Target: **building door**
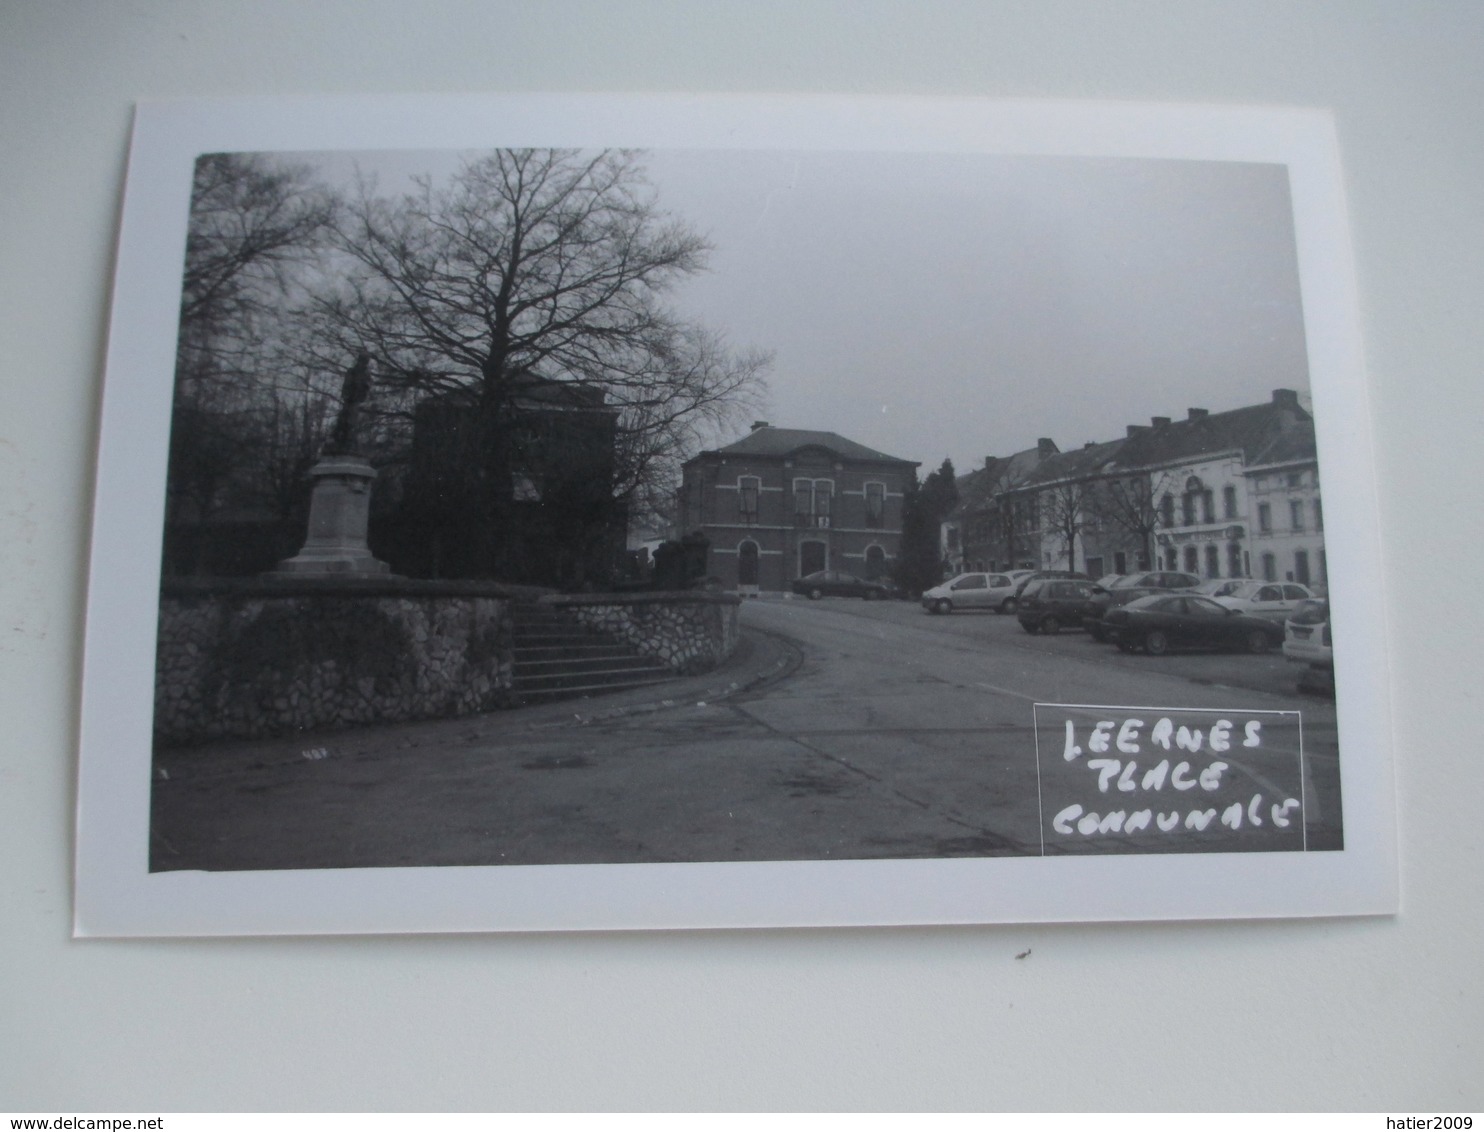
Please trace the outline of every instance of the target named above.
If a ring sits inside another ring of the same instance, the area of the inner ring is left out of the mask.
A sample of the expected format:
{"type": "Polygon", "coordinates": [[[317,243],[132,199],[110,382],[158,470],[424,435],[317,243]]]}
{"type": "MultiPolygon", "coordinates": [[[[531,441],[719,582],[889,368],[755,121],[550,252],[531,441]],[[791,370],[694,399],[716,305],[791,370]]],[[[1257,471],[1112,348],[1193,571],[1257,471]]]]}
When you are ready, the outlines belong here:
{"type": "Polygon", "coordinates": [[[886,558],[884,549],[878,545],[873,545],[867,548],[865,559],[865,577],[874,580],[884,577],[886,573],[886,558]]]}
{"type": "Polygon", "coordinates": [[[799,576],[803,577],[827,568],[827,545],[821,541],[810,540],[801,543],[799,549],[799,576]]]}
{"type": "Polygon", "coordinates": [[[749,593],[758,593],[759,579],[759,546],[754,542],[748,539],[740,545],[738,551],[738,592],[749,593]]]}

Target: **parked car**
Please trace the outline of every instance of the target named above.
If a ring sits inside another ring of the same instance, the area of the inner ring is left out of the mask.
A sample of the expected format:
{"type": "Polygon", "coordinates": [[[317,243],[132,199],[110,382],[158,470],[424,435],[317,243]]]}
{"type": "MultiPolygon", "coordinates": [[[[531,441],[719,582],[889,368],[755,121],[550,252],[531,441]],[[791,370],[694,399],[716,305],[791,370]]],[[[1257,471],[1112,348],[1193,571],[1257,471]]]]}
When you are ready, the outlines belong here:
{"type": "Polygon", "coordinates": [[[1246,581],[1227,594],[1214,599],[1224,606],[1242,613],[1269,619],[1281,625],[1296,608],[1299,603],[1315,597],[1309,588],[1300,584],[1257,581],[1246,581]]]}
{"type": "Polygon", "coordinates": [[[1021,570],[1001,573],[974,572],[962,574],[924,592],[920,602],[930,613],[947,613],[959,609],[989,609],[999,613],[1014,613],[1017,603],[1016,592],[1019,581],[1032,571],[1021,570]]]}
{"type": "Polygon", "coordinates": [[[1105,592],[1086,579],[1045,578],[1031,581],[1020,595],[1016,618],[1027,632],[1056,634],[1062,627],[1081,627],[1089,613],[1098,608],[1098,597],[1105,592]]]}
{"type": "Polygon", "coordinates": [[[1285,636],[1282,648],[1283,653],[1289,660],[1316,668],[1333,668],[1331,627],[1329,621],[1329,602],[1325,599],[1311,599],[1299,603],[1285,623],[1285,636]]]}
{"type": "Polygon", "coordinates": [[[1245,583],[1249,579],[1235,578],[1226,579],[1209,579],[1192,588],[1190,592],[1213,598],[1226,596],[1245,583]]]}
{"type": "Polygon", "coordinates": [[[1317,598],[1299,603],[1285,624],[1285,638],[1282,648],[1286,659],[1304,666],[1297,684],[1298,691],[1333,697],[1335,689],[1329,604],[1327,599],[1317,598]]]}
{"type": "Polygon", "coordinates": [[[861,597],[866,600],[884,599],[898,596],[899,592],[894,583],[884,580],[869,580],[837,570],[824,570],[812,573],[796,580],[792,584],[793,592],[815,599],[827,596],[861,597]]]}
{"type": "Polygon", "coordinates": [[[1107,639],[1102,621],[1109,609],[1119,607],[1151,593],[1190,589],[1200,584],[1200,578],[1193,574],[1170,571],[1151,571],[1124,576],[1108,587],[1106,595],[1100,595],[1098,609],[1085,620],[1084,626],[1095,640],[1102,641],[1107,639]]]}
{"type": "Polygon", "coordinates": [[[1070,579],[1091,582],[1090,577],[1086,573],[1075,571],[1051,570],[1029,571],[1017,583],[1016,598],[1020,597],[1030,582],[1045,579],[1070,579]]]}
{"type": "Polygon", "coordinates": [[[1259,653],[1278,647],[1284,638],[1282,628],[1269,619],[1247,615],[1223,606],[1212,599],[1188,593],[1173,592],[1148,595],[1108,612],[1103,622],[1108,637],[1124,651],[1142,649],[1151,655],[1162,655],[1174,649],[1189,648],[1234,648],[1259,653]]]}

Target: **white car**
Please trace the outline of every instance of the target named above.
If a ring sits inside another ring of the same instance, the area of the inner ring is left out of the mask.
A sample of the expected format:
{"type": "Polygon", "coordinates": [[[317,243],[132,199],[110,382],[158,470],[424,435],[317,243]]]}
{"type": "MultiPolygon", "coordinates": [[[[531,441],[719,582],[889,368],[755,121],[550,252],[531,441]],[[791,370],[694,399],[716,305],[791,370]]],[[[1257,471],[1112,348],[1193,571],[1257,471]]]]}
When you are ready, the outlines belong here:
{"type": "Polygon", "coordinates": [[[1243,579],[1238,578],[1234,579],[1210,579],[1202,582],[1192,588],[1191,592],[1197,594],[1215,598],[1227,596],[1245,583],[1243,579]]]}
{"type": "Polygon", "coordinates": [[[1016,589],[1019,582],[1030,574],[1030,570],[1003,572],[974,572],[962,574],[924,592],[920,602],[929,613],[948,613],[954,610],[970,609],[991,610],[1001,613],[1013,613],[1017,607],[1016,589]]]}
{"type": "Polygon", "coordinates": [[[1282,652],[1289,660],[1316,668],[1333,668],[1332,638],[1329,620],[1329,606],[1326,600],[1316,599],[1299,604],[1286,622],[1282,652]]]}
{"type": "Polygon", "coordinates": [[[1280,623],[1285,622],[1300,602],[1312,599],[1313,595],[1309,588],[1300,584],[1257,581],[1247,581],[1238,586],[1229,594],[1215,598],[1219,604],[1242,613],[1276,621],[1280,623]]]}

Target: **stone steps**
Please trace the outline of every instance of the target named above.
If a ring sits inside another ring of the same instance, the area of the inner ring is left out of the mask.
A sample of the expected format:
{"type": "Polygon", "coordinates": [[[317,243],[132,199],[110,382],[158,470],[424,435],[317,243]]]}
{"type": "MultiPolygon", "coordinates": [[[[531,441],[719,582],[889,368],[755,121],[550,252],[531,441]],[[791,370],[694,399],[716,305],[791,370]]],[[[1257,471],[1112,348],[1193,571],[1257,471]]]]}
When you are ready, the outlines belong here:
{"type": "Polygon", "coordinates": [[[661,662],[643,655],[611,635],[587,628],[566,612],[519,604],[512,611],[514,657],[513,672],[513,691],[518,702],[533,702],[586,696],[661,683],[676,675],[661,662]]]}

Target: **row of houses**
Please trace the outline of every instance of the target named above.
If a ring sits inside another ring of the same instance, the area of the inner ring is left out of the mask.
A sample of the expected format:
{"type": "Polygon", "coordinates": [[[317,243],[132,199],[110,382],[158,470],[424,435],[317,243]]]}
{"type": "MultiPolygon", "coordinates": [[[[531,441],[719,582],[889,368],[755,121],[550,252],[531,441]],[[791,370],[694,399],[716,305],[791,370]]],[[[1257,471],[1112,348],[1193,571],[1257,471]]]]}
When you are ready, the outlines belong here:
{"type": "MultiPolygon", "coordinates": [[[[1324,585],[1328,579],[1313,420],[1293,390],[1277,389],[1267,403],[1216,413],[1192,407],[1183,421],[1160,417],[1127,428],[1125,437],[1062,452],[1050,438],[957,478],[959,502],[941,525],[941,549],[945,571],[1072,568],[1094,576],[1157,568],[1183,571],[1211,578],[1250,577],[1324,585]]],[[[904,503],[919,463],[876,451],[831,432],[778,428],[760,420],[742,441],[697,455],[686,464],[677,504],[677,530],[702,533],[710,543],[709,571],[726,588],[743,594],[788,590],[792,581],[821,569],[836,569],[870,578],[889,574],[901,548],[904,503]]]]}
{"type": "Polygon", "coordinates": [[[1250,577],[1323,585],[1327,583],[1320,484],[1313,421],[1294,390],[1277,389],[1267,403],[1216,413],[1192,407],[1183,420],[1155,416],[1148,425],[1128,425],[1125,437],[1063,452],[1049,439],[1006,458],[993,458],[958,481],[960,502],[942,525],[942,551],[949,570],[1075,569],[1093,576],[1150,569],[1178,570],[1208,578],[1250,577]]]}

